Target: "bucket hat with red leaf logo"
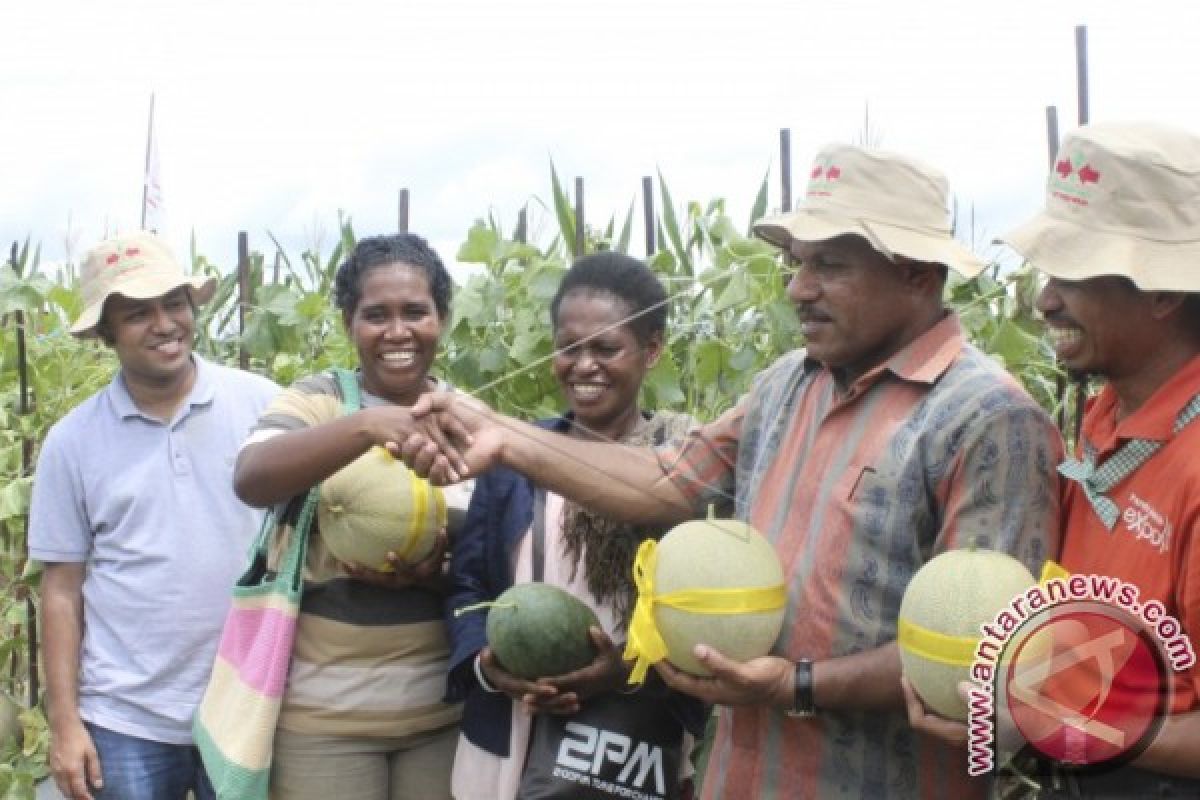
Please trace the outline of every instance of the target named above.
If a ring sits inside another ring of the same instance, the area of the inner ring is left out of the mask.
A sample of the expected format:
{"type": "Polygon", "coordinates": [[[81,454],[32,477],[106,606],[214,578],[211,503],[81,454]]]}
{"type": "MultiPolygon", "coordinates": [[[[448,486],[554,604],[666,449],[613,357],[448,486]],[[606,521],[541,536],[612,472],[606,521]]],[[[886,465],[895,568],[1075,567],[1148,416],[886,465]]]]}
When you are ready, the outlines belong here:
{"type": "Polygon", "coordinates": [[[95,328],[101,317],[105,301],[114,293],[133,299],[147,299],[160,297],[181,286],[188,286],[193,302],[198,305],[208,302],[214,294],[217,280],[213,277],[187,276],[165,243],[156,235],[144,231],[120,236],[103,241],[89,251],[83,263],[81,279],[84,309],[70,329],[71,333],[81,337],[95,336],[95,328]]]}
{"type": "Polygon", "coordinates": [[[942,173],[914,159],[892,153],[843,144],[831,144],[820,150],[812,165],[803,202],[795,211],[763,219],[753,227],[756,235],[786,250],[793,241],[806,242],[824,241],[847,233],[862,236],[878,251],[890,259],[900,256],[919,261],[944,264],[969,279],[983,270],[983,263],[966,247],[953,238],[948,209],[948,184],[942,173]]]}
{"type": "Polygon", "coordinates": [[[1155,123],[1100,123],[1079,128],[1065,138],[1048,176],[1045,209],[1035,217],[999,239],[1044,273],[1066,280],[1078,280],[1105,275],[1125,276],[1143,291],[1200,292],[1200,137],[1183,130],[1155,123]]]}

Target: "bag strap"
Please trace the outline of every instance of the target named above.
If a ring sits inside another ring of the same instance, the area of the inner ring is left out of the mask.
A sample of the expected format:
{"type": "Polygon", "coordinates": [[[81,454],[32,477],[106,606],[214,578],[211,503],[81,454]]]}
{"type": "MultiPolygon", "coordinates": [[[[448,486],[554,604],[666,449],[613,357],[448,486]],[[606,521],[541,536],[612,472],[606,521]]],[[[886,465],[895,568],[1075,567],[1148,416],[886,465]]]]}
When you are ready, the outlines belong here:
{"type": "MultiPolygon", "coordinates": [[[[277,575],[288,582],[290,590],[298,592],[301,588],[303,579],[303,567],[306,557],[308,537],[318,502],[320,483],[309,489],[304,498],[287,551],[281,561],[277,575]]],[[[341,414],[346,416],[361,408],[361,394],[356,373],[350,370],[334,367],[332,372],[342,396],[341,414]]],[[[277,527],[277,516],[273,508],[265,517],[259,537],[258,552],[265,554],[271,535],[277,527]]]]}
{"type": "Polygon", "coordinates": [[[360,410],[362,401],[360,389],[356,373],[350,370],[334,367],[332,371],[342,397],[342,415],[348,415],[360,410]]]}
{"type": "Polygon", "coordinates": [[[545,511],[546,499],[545,490],[535,486],[534,493],[534,500],[531,549],[532,575],[534,582],[542,582],[544,578],[545,556],[545,511]]]}

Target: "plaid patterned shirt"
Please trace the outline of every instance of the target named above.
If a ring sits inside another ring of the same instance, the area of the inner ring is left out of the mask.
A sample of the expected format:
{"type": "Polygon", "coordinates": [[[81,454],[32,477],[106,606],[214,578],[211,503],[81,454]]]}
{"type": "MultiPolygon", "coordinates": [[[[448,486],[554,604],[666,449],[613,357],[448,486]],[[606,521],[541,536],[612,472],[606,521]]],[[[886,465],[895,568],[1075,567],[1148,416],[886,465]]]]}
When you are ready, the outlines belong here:
{"type": "MultiPolygon", "coordinates": [[[[899,604],[910,577],[933,555],[974,538],[978,545],[1012,552],[1036,574],[1047,555],[1057,552],[1058,489],[1055,469],[1062,455],[1061,441],[1048,415],[990,358],[968,344],[952,314],[843,392],[837,392],[831,373],[800,351],[784,357],[760,376],[750,394],[717,421],[694,432],[679,449],[660,451],[673,479],[699,509],[722,501],[771,540],[783,561],[790,603],[775,653],[788,658],[822,660],[877,648],[895,639],[899,604]]],[[[704,797],[710,800],[745,798],[966,798],[982,794],[982,783],[967,779],[965,753],[914,735],[903,713],[824,711],[815,719],[791,719],[775,708],[723,709],[704,784],[704,797]]]]}

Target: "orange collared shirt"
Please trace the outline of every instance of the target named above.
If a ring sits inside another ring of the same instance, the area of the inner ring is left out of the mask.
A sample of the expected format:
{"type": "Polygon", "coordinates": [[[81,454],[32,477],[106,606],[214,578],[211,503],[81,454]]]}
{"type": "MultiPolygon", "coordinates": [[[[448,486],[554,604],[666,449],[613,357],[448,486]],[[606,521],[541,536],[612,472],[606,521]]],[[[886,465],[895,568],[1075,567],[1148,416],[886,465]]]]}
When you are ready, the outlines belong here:
{"type": "MultiPolygon", "coordinates": [[[[1118,422],[1116,393],[1107,385],[1088,403],[1081,436],[1096,450],[1097,463],[1101,463],[1131,438],[1153,439],[1164,443],[1161,449],[1107,494],[1119,507],[1119,517],[1112,531],[1105,528],[1078,484],[1063,480],[1064,542],[1061,564],[1070,572],[1114,576],[1139,587],[1139,604],[1158,599],[1180,622],[1195,647],[1200,647],[1200,514],[1200,418],[1176,434],[1172,432],[1180,411],[1200,392],[1200,356],[1195,357],[1160,388],[1139,409],[1118,422]]],[[[1173,710],[1179,713],[1199,706],[1200,672],[1195,667],[1176,677],[1173,710]]]]}

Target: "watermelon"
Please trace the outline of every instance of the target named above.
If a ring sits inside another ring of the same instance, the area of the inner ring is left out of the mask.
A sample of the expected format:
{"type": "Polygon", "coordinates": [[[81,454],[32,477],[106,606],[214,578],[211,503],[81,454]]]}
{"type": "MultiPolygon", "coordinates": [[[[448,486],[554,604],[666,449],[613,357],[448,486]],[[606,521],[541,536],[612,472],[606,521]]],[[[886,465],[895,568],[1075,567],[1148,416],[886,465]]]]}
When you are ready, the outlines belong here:
{"type": "Polygon", "coordinates": [[[470,608],[487,607],[486,637],[493,653],[502,667],[515,676],[527,680],[563,675],[588,665],[595,658],[596,650],[588,631],[591,626],[600,626],[594,611],[573,595],[553,585],[535,582],[515,585],[506,590],[493,602],[470,608]]]}
{"type": "Polygon", "coordinates": [[[386,557],[389,552],[395,553],[401,562],[414,564],[429,556],[435,545],[437,534],[446,525],[446,506],[443,491],[418,476],[381,447],[374,447],[321,483],[317,511],[319,533],[331,554],[341,562],[386,572],[393,570],[386,557]]]}
{"type": "MultiPolygon", "coordinates": [[[[680,524],[666,534],[657,545],[657,562],[654,580],[656,598],[686,590],[777,589],[783,586],[783,568],[771,544],[751,526],[737,520],[712,518],[710,510],[710,518],[680,524]]],[[[693,656],[694,645],[701,643],[709,645],[735,661],[743,662],[768,654],[775,644],[783,623],[786,601],[781,590],[779,606],[757,611],[730,613],[703,613],[673,608],[656,600],[654,607],[655,623],[668,651],[668,660],[681,670],[704,677],[711,673],[693,656]]]]}
{"type": "Polygon", "coordinates": [[[1035,578],[1021,562],[1003,552],[970,547],[941,553],[921,567],[906,588],[899,611],[899,645],[903,671],[926,706],[941,716],[961,721],[967,721],[968,709],[957,689],[959,683],[969,679],[974,650],[981,636],[980,626],[995,619],[996,615],[1016,597],[1035,585],[1035,578]],[[918,639],[922,630],[951,637],[961,643],[959,657],[952,657],[948,652],[933,658],[929,647],[922,647],[918,639]]]}

